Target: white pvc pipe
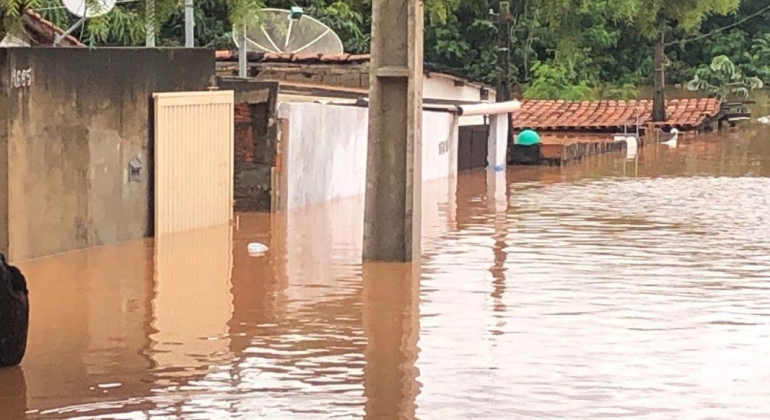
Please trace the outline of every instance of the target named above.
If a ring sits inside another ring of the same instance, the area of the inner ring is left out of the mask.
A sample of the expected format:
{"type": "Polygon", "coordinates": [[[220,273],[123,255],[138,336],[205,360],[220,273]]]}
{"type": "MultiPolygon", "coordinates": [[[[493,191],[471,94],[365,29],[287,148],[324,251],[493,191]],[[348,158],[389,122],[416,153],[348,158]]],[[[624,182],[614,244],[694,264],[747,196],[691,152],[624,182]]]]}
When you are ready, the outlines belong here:
{"type": "Polygon", "coordinates": [[[514,112],[520,109],[521,105],[520,101],[513,100],[513,101],[490,103],[485,103],[466,105],[461,105],[457,106],[458,114],[462,116],[491,115],[510,113],[514,112]]]}

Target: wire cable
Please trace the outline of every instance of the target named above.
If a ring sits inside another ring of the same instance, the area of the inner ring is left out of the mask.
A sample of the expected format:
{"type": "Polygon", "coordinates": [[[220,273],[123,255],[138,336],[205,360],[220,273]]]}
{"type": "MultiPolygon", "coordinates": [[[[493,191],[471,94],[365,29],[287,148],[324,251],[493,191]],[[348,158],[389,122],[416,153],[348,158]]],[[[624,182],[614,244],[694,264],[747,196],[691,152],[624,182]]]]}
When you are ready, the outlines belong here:
{"type": "Polygon", "coordinates": [[[770,10],[770,4],[762,9],[738,21],[724,27],[716,29],[708,33],[678,41],[673,41],[663,44],[666,46],[670,46],[679,44],[683,44],[699,40],[708,37],[739,25],[769,10],[770,10]]]}

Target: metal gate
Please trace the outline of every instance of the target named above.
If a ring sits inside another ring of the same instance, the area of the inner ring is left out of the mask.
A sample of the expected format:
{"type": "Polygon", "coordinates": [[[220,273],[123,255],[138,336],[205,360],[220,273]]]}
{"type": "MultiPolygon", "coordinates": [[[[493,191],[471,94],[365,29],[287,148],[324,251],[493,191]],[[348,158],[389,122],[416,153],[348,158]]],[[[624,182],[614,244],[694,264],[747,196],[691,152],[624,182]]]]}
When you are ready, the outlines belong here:
{"type": "Polygon", "coordinates": [[[234,91],[208,91],[201,92],[154,93],[155,109],[154,165],[155,175],[155,236],[227,224],[233,219],[233,167],[234,91]]]}
{"type": "Polygon", "coordinates": [[[478,125],[474,126],[459,126],[458,157],[458,171],[464,171],[477,168],[483,168],[487,167],[488,139],[489,126],[485,125],[478,125]]]}

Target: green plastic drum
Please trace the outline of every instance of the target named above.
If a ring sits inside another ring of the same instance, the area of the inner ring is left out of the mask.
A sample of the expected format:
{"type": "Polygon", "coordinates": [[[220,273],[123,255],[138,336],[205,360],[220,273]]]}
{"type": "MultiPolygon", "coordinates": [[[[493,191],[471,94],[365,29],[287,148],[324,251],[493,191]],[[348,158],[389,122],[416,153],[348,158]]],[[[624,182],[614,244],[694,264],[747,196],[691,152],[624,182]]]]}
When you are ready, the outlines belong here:
{"type": "Polygon", "coordinates": [[[515,143],[521,145],[532,145],[540,143],[540,136],[535,131],[527,129],[528,130],[524,130],[517,135],[515,143]]]}

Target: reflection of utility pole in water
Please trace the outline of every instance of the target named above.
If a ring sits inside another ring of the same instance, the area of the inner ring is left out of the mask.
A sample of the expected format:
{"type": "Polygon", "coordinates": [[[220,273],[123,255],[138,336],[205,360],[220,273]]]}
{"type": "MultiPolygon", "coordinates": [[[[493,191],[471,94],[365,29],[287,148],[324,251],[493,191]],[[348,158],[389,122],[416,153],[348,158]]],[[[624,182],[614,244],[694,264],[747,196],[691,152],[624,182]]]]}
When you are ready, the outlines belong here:
{"type": "MultiPolygon", "coordinates": [[[[487,171],[487,197],[488,209],[494,216],[494,231],[493,238],[495,242],[493,246],[494,260],[493,266],[489,269],[493,278],[493,289],[492,293],[494,317],[499,320],[497,327],[502,327],[504,316],[500,314],[506,310],[503,301],[506,285],[505,270],[504,266],[507,259],[507,254],[505,250],[507,246],[506,239],[508,233],[507,214],[509,189],[507,183],[507,171],[498,172],[487,171]]],[[[502,333],[498,330],[491,333],[498,335],[502,333]]]]}
{"type": "Polygon", "coordinates": [[[419,290],[420,264],[380,263],[365,263],[363,269],[363,321],[367,342],[365,353],[366,365],[364,371],[365,419],[415,419],[416,399],[419,392],[418,372],[415,364],[418,354],[419,322],[419,290]]]}
{"type": "Polygon", "coordinates": [[[364,230],[363,259],[369,261],[409,261],[420,256],[421,190],[421,135],[423,56],[423,2],[418,0],[400,0],[396,1],[375,1],[373,4],[369,102],[369,135],[367,155],[367,176],[364,230]]]}

